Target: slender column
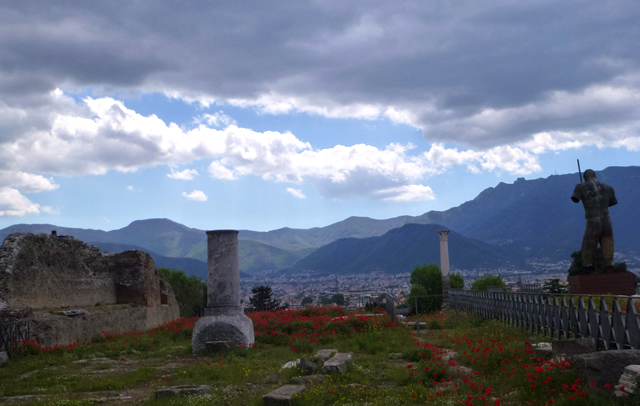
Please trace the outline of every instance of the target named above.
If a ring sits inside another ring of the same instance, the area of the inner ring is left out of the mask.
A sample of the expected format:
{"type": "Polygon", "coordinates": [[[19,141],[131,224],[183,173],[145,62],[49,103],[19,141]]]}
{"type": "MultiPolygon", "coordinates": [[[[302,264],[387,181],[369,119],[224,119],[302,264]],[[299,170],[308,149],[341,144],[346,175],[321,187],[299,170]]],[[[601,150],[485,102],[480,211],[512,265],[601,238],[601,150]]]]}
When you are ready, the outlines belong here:
{"type": "Polygon", "coordinates": [[[218,230],[214,231],[207,231],[208,267],[207,296],[207,307],[204,314],[208,316],[223,315],[234,315],[243,314],[240,300],[239,277],[239,265],[238,234],[238,230],[218,230]]]}
{"type": "Polygon", "coordinates": [[[442,282],[443,306],[443,310],[449,308],[449,292],[450,286],[449,263],[448,240],[448,235],[450,230],[439,230],[438,233],[440,237],[440,254],[441,260],[442,282]]]}

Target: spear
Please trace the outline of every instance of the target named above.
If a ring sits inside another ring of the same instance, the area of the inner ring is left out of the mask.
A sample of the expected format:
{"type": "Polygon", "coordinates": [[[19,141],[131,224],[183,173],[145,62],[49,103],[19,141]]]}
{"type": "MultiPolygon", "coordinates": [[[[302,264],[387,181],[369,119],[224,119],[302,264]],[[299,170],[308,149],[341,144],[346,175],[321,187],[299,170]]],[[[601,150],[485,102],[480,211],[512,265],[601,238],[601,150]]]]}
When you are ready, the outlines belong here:
{"type": "Polygon", "coordinates": [[[577,159],[577,163],[579,171],[580,181],[581,184],[583,181],[583,179],[580,167],[579,159],[577,159]]]}

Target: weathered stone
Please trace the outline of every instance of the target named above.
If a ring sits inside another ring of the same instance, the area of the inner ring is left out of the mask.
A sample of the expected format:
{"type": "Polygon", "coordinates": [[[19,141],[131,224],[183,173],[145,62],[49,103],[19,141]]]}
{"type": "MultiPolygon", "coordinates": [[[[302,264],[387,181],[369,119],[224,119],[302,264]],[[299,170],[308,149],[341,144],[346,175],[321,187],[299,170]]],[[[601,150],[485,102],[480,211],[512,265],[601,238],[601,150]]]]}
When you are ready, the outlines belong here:
{"type": "Polygon", "coordinates": [[[303,375],[310,375],[315,373],[318,369],[318,365],[315,363],[311,361],[304,358],[302,358],[299,363],[298,366],[303,375]]]}
{"type": "Polygon", "coordinates": [[[252,321],[246,315],[230,316],[224,316],[203,317],[199,319],[194,327],[192,343],[193,349],[193,353],[197,353],[205,351],[207,342],[218,341],[223,341],[230,342],[232,346],[248,348],[250,344],[254,344],[254,333],[252,321]]]}
{"type": "Polygon", "coordinates": [[[234,230],[218,230],[214,231],[207,231],[208,266],[207,293],[207,307],[205,310],[207,316],[224,315],[236,315],[244,314],[240,303],[239,270],[238,231],[234,230]]]}
{"type": "Polygon", "coordinates": [[[327,360],[334,354],[338,352],[338,350],[334,349],[320,349],[312,358],[312,360],[317,362],[319,361],[323,361],[323,362],[327,360]]]}
{"type": "Polygon", "coordinates": [[[640,379],[640,365],[627,365],[618,383],[618,387],[624,386],[624,392],[631,394],[633,394],[636,392],[638,379],[640,379]]]}
{"type": "Polygon", "coordinates": [[[82,309],[75,309],[73,310],[63,311],[59,312],[59,314],[70,317],[86,314],[86,310],[82,309]]]}
{"type": "Polygon", "coordinates": [[[352,353],[338,353],[324,363],[322,370],[322,374],[336,374],[338,373],[342,374],[346,373],[347,368],[348,364],[352,361],[353,355],[352,353]]]}
{"type": "Polygon", "coordinates": [[[89,341],[102,331],[145,331],[179,317],[179,311],[178,306],[163,306],[149,307],[122,305],[106,305],[93,308],[91,312],[78,317],[64,317],[45,311],[36,311],[30,320],[30,339],[48,347],[57,344],[65,345],[77,341],[89,341]]]}
{"type": "Polygon", "coordinates": [[[182,385],[180,386],[168,387],[157,390],[154,394],[154,398],[157,399],[169,396],[184,395],[197,395],[210,393],[212,391],[212,387],[208,385],[182,385]]]}
{"type": "Polygon", "coordinates": [[[71,237],[60,237],[41,234],[16,233],[7,236],[0,249],[0,297],[10,307],[28,306],[34,308],[77,306],[93,306],[96,302],[115,303],[115,282],[110,271],[109,260],[101,254],[98,248],[71,237]]]}
{"type": "Polygon", "coordinates": [[[170,286],[164,289],[169,306],[161,306],[160,279],[152,259],[147,253],[132,250],[117,254],[102,254],[99,249],[72,237],[41,234],[16,233],[8,236],[0,249],[0,309],[9,312],[13,309],[27,306],[37,310],[32,313],[30,309],[23,314],[9,314],[15,318],[25,318],[31,321],[31,339],[43,345],[68,344],[77,340],[88,340],[103,331],[145,330],[179,317],[179,309],[170,286]],[[60,318],[47,312],[52,308],[92,308],[100,304],[100,311],[89,310],[81,317],[60,318]],[[146,310],[136,311],[121,307],[102,310],[106,307],[119,304],[132,304],[142,306],[146,310]]]}
{"type": "Polygon", "coordinates": [[[562,354],[570,356],[572,355],[592,353],[597,351],[595,339],[591,337],[586,338],[582,338],[559,340],[552,342],[552,350],[553,354],[562,354]]]}
{"type": "Polygon", "coordinates": [[[300,359],[298,359],[291,361],[287,362],[283,365],[282,369],[290,369],[294,368],[298,366],[300,362],[300,359]]]}
{"type": "Polygon", "coordinates": [[[549,343],[540,343],[536,345],[532,345],[535,357],[537,357],[545,359],[551,358],[553,355],[552,345],[549,343]],[[545,345],[540,345],[543,344],[545,345]]]}
{"type": "Polygon", "coordinates": [[[574,366],[577,368],[579,374],[585,378],[590,382],[595,382],[599,388],[607,384],[615,385],[619,380],[625,369],[629,365],[640,364],[640,350],[611,350],[609,351],[604,351],[587,354],[576,355],[573,359],[574,366]]]}
{"type": "Polygon", "coordinates": [[[145,252],[134,250],[129,250],[119,253],[106,255],[110,260],[110,268],[114,277],[116,292],[116,302],[132,304],[150,307],[161,305],[161,300],[160,279],[153,260],[149,254],[145,252]]]}
{"type": "Polygon", "coordinates": [[[5,351],[1,351],[0,354],[0,366],[3,366],[8,360],[8,353],[5,351]]]}
{"type": "Polygon", "coordinates": [[[229,351],[234,346],[231,342],[227,341],[210,341],[205,343],[205,348],[207,352],[222,353],[229,351]]]}
{"type": "Polygon", "coordinates": [[[396,313],[395,300],[392,296],[387,293],[383,293],[378,297],[377,302],[386,312],[390,315],[392,322],[396,322],[396,313]]]}
{"type": "Polygon", "coordinates": [[[391,360],[398,360],[403,358],[403,354],[401,353],[390,353],[388,357],[391,360]]]}
{"type": "Polygon", "coordinates": [[[207,292],[207,306],[205,310],[205,317],[199,319],[194,327],[192,345],[194,354],[206,350],[206,342],[213,341],[227,341],[236,346],[247,348],[255,342],[253,323],[251,319],[244,315],[240,302],[239,279],[238,230],[220,230],[216,231],[207,231],[208,267],[207,292]]]}
{"type": "Polygon", "coordinates": [[[5,305],[7,307],[1,308],[0,306],[0,320],[14,320],[32,317],[33,315],[33,311],[31,307],[9,307],[5,305]]]}
{"type": "Polygon", "coordinates": [[[291,379],[291,383],[293,384],[300,385],[307,385],[318,384],[324,382],[325,378],[325,376],[320,374],[316,374],[314,375],[302,376],[291,379]]]}
{"type": "Polygon", "coordinates": [[[303,385],[285,385],[263,396],[263,406],[292,406],[292,397],[303,392],[307,388],[303,385]]]}

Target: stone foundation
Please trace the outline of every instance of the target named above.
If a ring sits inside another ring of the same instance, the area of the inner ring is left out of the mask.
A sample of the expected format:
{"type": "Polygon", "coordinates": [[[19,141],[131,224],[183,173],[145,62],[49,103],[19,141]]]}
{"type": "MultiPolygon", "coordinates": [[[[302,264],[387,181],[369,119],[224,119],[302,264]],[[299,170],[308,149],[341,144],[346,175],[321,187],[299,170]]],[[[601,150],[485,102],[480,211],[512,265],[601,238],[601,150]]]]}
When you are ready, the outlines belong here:
{"type": "Polygon", "coordinates": [[[92,309],[87,309],[86,314],[70,317],[45,311],[34,312],[33,318],[26,319],[31,322],[30,340],[36,342],[45,347],[52,346],[56,344],[65,345],[78,341],[89,341],[103,331],[127,332],[132,331],[145,331],[172,320],[179,318],[179,308],[177,304],[152,307],[121,305],[102,306],[92,309]]]}

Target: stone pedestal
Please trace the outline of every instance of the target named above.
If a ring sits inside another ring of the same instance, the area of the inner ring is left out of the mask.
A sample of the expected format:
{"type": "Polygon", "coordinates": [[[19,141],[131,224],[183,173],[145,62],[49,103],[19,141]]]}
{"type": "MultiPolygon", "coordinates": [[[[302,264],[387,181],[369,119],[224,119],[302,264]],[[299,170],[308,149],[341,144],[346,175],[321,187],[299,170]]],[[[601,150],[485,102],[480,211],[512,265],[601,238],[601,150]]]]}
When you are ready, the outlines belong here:
{"type": "Polygon", "coordinates": [[[442,310],[448,309],[449,305],[450,274],[449,260],[448,245],[448,235],[450,230],[439,230],[438,233],[440,237],[440,252],[441,260],[442,282],[442,289],[443,301],[442,310]]]}
{"type": "Polygon", "coordinates": [[[609,294],[630,296],[635,294],[635,290],[634,286],[635,276],[632,272],[621,272],[617,273],[608,273],[568,276],[570,294],[592,294],[596,295],[609,294]]]}
{"type": "Polygon", "coordinates": [[[192,343],[194,353],[206,351],[207,342],[228,342],[230,346],[242,346],[247,347],[254,343],[254,331],[251,319],[244,315],[240,301],[239,274],[238,231],[234,230],[207,231],[208,243],[208,269],[207,292],[207,306],[205,310],[205,316],[199,320],[194,327],[192,343]]]}

